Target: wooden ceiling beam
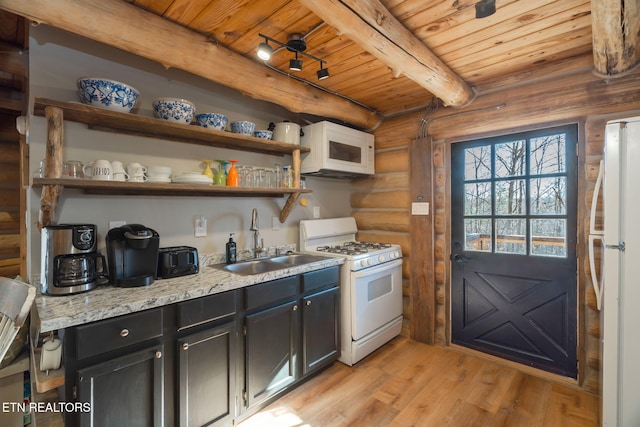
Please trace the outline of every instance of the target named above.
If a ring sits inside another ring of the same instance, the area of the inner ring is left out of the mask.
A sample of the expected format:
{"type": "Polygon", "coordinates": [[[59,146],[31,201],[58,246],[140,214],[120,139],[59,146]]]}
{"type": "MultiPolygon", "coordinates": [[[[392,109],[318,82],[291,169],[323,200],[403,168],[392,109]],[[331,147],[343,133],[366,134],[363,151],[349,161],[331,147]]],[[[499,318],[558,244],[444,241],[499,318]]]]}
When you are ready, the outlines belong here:
{"type": "Polygon", "coordinates": [[[370,0],[365,2],[360,0],[298,0],[305,6],[340,33],[348,37],[361,47],[389,66],[395,75],[399,73],[404,75],[432,93],[449,106],[462,107],[470,103],[475,95],[471,87],[445,64],[391,14],[379,0],[370,0]]]}
{"type": "Polygon", "coordinates": [[[0,0],[0,8],[40,23],[44,23],[107,45],[115,47],[162,64],[168,68],[177,68],[237,90],[249,97],[278,104],[292,112],[299,112],[337,119],[365,129],[375,128],[382,118],[375,112],[340,97],[291,79],[216,43],[202,35],[121,0],[0,0]]]}
{"type": "Polygon", "coordinates": [[[632,1],[616,0],[591,0],[591,9],[594,66],[597,73],[604,76],[614,76],[632,69],[640,63],[640,7],[640,3],[636,0],[632,1]]]}

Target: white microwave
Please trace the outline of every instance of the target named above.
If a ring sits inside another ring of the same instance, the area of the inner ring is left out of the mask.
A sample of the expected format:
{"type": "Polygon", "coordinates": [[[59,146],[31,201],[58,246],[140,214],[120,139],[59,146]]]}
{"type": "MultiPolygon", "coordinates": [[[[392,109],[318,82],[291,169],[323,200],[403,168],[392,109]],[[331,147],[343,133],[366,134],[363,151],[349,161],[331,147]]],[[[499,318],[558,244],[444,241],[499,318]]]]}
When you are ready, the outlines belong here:
{"type": "Polygon", "coordinates": [[[352,178],[374,174],[374,135],[326,121],[322,121],[302,128],[301,146],[311,148],[311,153],[301,153],[301,174],[306,175],[324,176],[338,178],[352,178]]]}

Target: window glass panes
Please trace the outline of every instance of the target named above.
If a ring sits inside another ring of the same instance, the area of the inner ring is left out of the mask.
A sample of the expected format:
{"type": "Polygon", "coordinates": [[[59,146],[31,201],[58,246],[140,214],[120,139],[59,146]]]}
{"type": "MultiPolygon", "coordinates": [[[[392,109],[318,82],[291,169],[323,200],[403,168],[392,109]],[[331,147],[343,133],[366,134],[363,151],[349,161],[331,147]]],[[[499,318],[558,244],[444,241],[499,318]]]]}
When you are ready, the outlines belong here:
{"type": "Polygon", "coordinates": [[[499,178],[521,176],[525,175],[526,169],[526,142],[523,140],[498,144],[495,145],[495,177],[499,178]]]}
{"type": "Polygon", "coordinates": [[[527,243],[526,238],[526,219],[522,218],[523,219],[496,219],[496,253],[526,254],[526,247],[527,243]]]}
{"type": "Polygon", "coordinates": [[[556,134],[547,136],[534,138],[530,139],[530,175],[536,175],[558,173],[562,173],[566,171],[566,161],[565,157],[566,149],[566,134],[556,134]]]}
{"type": "Polygon", "coordinates": [[[478,182],[476,183],[471,183],[465,184],[465,215],[491,215],[491,182],[478,182]]]}
{"type": "Polygon", "coordinates": [[[522,179],[514,180],[499,181],[495,182],[495,196],[496,200],[495,211],[496,215],[524,215],[526,207],[524,203],[526,199],[526,190],[525,185],[526,181],[522,179]]]}
{"type": "Polygon", "coordinates": [[[465,149],[465,180],[467,181],[472,180],[487,179],[491,178],[491,146],[482,146],[465,149]]]}
{"type": "Polygon", "coordinates": [[[465,250],[470,251],[477,251],[490,252],[492,249],[491,226],[491,219],[472,219],[464,219],[465,231],[465,250]]]}
{"type": "Polygon", "coordinates": [[[531,219],[531,254],[539,256],[547,256],[566,257],[567,253],[566,240],[566,219],[531,219]]]}
{"type": "Polygon", "coordinates": [[[561,215],[566,213],[566,177],[560,176],[561,177],[539,178],[530,179],[530,189],[531,193],[530,200],[530,213],[540,215],[548,214],[557,215],[561,215]]]}

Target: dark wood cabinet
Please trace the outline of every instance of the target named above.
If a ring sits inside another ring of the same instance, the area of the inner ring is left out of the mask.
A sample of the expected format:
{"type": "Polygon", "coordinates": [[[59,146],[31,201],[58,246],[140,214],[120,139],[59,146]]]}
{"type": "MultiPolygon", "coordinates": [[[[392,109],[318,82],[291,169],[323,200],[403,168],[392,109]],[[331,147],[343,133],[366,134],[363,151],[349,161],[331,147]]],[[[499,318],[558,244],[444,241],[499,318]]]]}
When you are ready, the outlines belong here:
{"type": "Polygon", "coordinates": [[[339,297],[340,293],[338,285],[325,290],[303,297],[302,308],[302,322],[303,328],[302,343],[303,375],[307,375],[336,360],[339,356],[339,297]]]}
{"type": "Polygon", "coordinates": [[[245,358],[246,362],[245,371],[246,406],[250,407],[265,400],[277,393],[297,380],[299,376],[296,360],[298,341],[299,309],[297,300],[292,300],[274,307],[246,316],[245,358]]]}
{"type": "Polygon", "coordinates": [[[90,411],[80,413],[80,425],[98,427],[102,426],[159,427],[165,425],[164,414],[164,345],[156,345],[143,350],[115,358],[78,370],[77,400],[89,405],[90,411]]]}
{"type": "Polygon", "coordinates": [[[295,384],[334,362],[339,356],[339,266],[315,271],[182,302],[87,324],[68,329],[64,332],[65,394],[62,400],[81,402],[90,405],[90,412],[75,412],[64,415],[66,426],[231,426],[268,404],[295,384]]]}
{"type": "Polygon", "coordinates": [[[235,321],[231,321],[222,325],[191,334],[177,340],[177,357],[178,413],[179,425],[183,427],[195,426],[231,425],[232,421],[236,414],[236,363],[238,355],[235,321]]]}

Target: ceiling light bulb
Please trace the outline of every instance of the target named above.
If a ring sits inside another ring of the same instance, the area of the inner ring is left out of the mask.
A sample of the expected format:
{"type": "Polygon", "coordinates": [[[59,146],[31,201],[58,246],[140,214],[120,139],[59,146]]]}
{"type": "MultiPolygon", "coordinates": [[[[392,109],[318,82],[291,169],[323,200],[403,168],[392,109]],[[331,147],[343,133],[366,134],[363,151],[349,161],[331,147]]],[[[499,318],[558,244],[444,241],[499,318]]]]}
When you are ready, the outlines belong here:
{"type": "Polygon", "coordinates": [[[270,45],[266,42],[264,42],[259,44],[257,52],[257,56],[261,59],[265,61],[268,61],[271,57],[273,50],[270,45]]]}

